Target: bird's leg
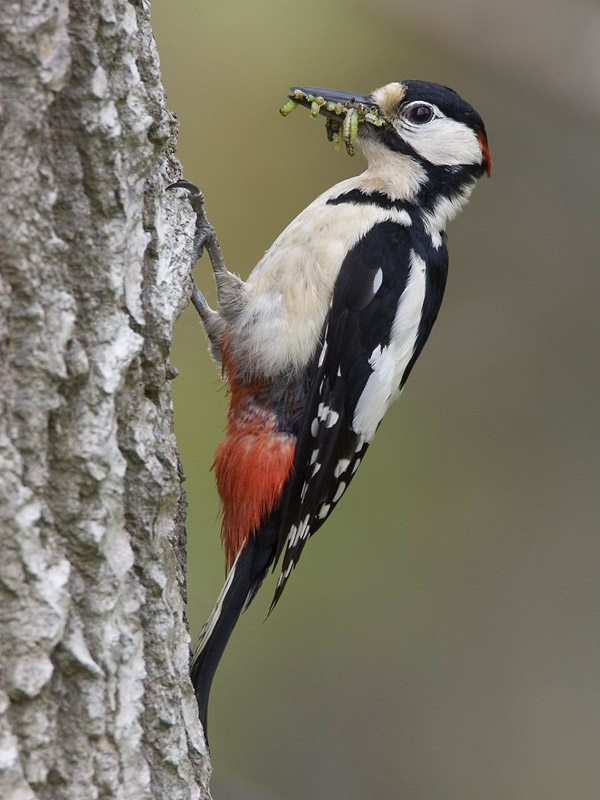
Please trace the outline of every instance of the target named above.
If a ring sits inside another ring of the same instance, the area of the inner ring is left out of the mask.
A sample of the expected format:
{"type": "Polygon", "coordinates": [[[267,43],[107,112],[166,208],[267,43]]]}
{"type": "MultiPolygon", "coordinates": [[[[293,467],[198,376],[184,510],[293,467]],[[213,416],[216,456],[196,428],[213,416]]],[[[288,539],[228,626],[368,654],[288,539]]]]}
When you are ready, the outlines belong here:
{"type": "Polygon", "coordinates": [[[188,191],[191,206],[196,216],[196,226],[194,238],[192,258],[194,264],[202,257],[205,248],[209,256],[215,278],[217,290],[218,310],[213,310],[194,282],[191,300],[200,317],[209,339],[213,356],[220,361],[220,344],[222,335],[228,320],[237,314],[245,304],[245,289],[243,281],[237,276],[227,270],[214,228],[208,220],[204,207],[204,195],[193,183],[181,178],[167,189],[182,188],[188,191]]]}

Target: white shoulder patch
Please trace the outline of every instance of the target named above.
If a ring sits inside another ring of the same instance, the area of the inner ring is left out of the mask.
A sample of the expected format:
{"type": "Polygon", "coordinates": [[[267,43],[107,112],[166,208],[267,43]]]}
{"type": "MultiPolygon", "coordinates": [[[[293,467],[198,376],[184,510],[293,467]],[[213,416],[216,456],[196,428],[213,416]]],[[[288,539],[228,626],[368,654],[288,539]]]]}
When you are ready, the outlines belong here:
{"type": "Polygon", "coordinates": [[[356,406],[352,426],[353,430],[363,436],[366,443],[371,441],[381,420],[398,391],[405,370],[413,354],[416,344],[426,288],[426,264],[415,252],[411,250],[411,265],[406,287],[402,293],[392,328],[389,345],[376,347],[369,360],[373,372],[369,378],[356,406]]]}

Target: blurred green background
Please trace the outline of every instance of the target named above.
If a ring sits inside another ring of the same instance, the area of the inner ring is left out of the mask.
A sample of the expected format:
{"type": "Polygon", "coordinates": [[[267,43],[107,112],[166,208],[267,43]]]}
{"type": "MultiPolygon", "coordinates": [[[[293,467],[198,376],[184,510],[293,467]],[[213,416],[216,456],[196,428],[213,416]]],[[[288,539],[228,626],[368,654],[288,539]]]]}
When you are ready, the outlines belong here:
{"type": "MultiPolygon", "coordinates": [[[[293,83],[365,92],[392,80],[417,77],[449,84],[475,105],[487,124],[494,165],[493,177],[478,186],[470,204],[450,227],[450,279],[440,319],[399,403],[392,408],[341,507],[309,544],[276,612],[264,623],[275,582],[272,575],[236,630],[215,679],[209,717],[215,800],[346,800],[396,797],[425,800],[589,800],[600,796],[599,430],[599,341],[600,11],[596,0],[497,2],[274,0],[153,0],[153,19],[170,107],[181,120],[179,155],[188,178],[200,185],[230,268],[245,277],[283,227],[324,188],[363,169],[363,157],[334,152],[318,122],[301,109],[285,120],[276,112],[293,83]]],[[[211,461],[224,427],[226,399],[195,314],[189,308],[178,324],[173,359],[181,374],[174,383],[176,424],[189,498],[189,615],[194,635],[207,616],[225,578],[211,461]]],[[[209,262],[203,260],[194,271],[200,286],[214,299],[209,262]]]]}

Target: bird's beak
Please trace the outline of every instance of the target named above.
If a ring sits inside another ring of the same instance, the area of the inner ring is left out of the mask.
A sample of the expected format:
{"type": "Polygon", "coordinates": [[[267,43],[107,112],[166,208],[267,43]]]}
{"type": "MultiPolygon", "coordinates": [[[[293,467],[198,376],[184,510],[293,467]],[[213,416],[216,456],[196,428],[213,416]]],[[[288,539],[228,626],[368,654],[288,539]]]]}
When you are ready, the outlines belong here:
{"type": "Polygon", "coordinates": [[[284,116],[288,114],[298,105],[309,107],[312,118],[316,118],[321,114],[327,118],[326,127],[328,139],[335,142],[338,150],[344,142],[349,155],[354,155],[354,144],[359,134],[359,125],[363,123],[363,130],[374,130],[385,125],[386,121],[380,114],[377,104],[369,97],[348,92],[312,87],[291,87],[288,102],[279,110],[284,116]]]}
{"type": "Polygon", "coordinates": [[[332,119],[342,119],[350,108],[363,114],[371,110],[376,112],[377,106],[366,96],[355,93],[316,87],[290,87],[289,99],[300,105],[310,108],[315,117],[318,113],[332,119]]]}

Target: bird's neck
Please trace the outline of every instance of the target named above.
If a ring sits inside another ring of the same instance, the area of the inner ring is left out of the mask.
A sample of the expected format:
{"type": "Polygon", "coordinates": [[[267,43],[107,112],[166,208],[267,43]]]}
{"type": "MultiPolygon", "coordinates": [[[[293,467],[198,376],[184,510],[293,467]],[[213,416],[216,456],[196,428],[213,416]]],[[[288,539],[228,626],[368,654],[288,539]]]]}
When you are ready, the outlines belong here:
{"type": "Polygon", "coordinates": [[[370,139],[358,140],[368,163],[367,170],[358,177],[363,191],[379,192],[384,194],[394,201],[400,201],[410,203],[416,202],[421,190],[428,182],[427,172],[417,161],[409,156],[390,151],[375,144],[370,139]]]}
{"type": "Polygon", "coordinates": [[[477,180],[470,166],[438,167],[421,163],[409,155],[388,151],[366,140],[360,142],[369,166],[357,179],[357,188],[368,194],[376,192],[383,194],[396,204],[405,206],[407,210],[419,213],[432,231],[441,232],[445,229],[447,222],[456,216],[469,197],[477,180]]]}

